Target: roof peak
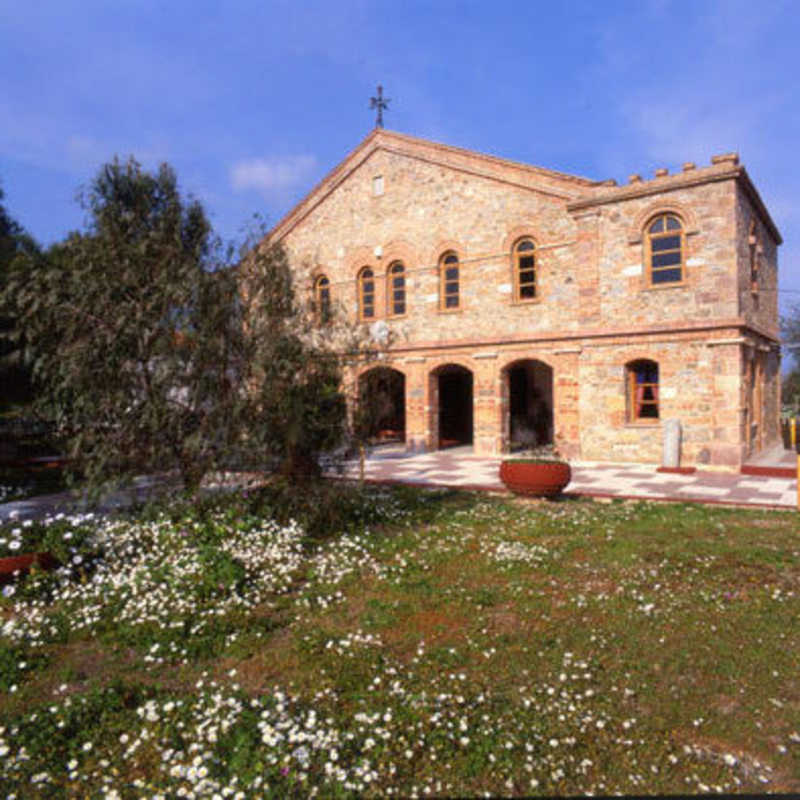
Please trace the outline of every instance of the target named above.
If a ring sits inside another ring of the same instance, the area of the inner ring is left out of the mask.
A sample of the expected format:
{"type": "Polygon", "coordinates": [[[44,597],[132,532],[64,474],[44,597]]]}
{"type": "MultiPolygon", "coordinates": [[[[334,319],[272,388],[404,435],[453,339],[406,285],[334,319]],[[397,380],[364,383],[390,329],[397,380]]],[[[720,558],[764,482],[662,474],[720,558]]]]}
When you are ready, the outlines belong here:
{"type": "Polygon", "coordinates": [[[587,187],[597,185],[601,182],[581,176],[521,161],[476,150],[458,146],[381,127],[375,127],[361,143],[366,145],[367,141],[376,138],[382,138],[393,139],[413,145],[432,147],[445,152],[481,159],[540,174],[553,176],[566,181],[575,182],[587,187]]]}
{"type": "Polygon", "coordinates": [[[598,185],[597,181],[451,145],[445,144],[375,126],[352,151],[317,183],[306,196],[289,211],[270,231],[269,238],[281,238],[285,235],[352,172],[377,151],[383,150],[411,158],[417,158],[490,180],[498,180],[524,189],[541,192],[568,201],[577,199],[598,185]]]}

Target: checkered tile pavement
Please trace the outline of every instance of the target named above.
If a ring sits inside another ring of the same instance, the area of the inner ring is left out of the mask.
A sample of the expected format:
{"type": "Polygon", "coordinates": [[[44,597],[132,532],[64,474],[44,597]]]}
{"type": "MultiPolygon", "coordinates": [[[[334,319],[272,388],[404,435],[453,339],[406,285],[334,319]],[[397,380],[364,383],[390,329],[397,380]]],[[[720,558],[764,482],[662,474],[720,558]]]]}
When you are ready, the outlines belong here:
{"type": "MultiPolygon", "coordinates": [[[[795,478],[781,478],[701,471],[688,475],[657,473],[655,466],[572,463],[572,480],[564,492],[569,495],[673,500],[793,509],[797,507],[797,484],[795,478]]],[[[506,490],[498,478],[500,459],[474,456],[471,448],[456,448],[424,454],[407,454],[401,446],[382,446],[371,453],[366,463],[366,479],[381,481],[394,481],[430,486],[442,486],[501,491],[506,490]]],[[[59,512],[72,513],[85,505],[67,492],[0,504],[0,524],[11,519],[35,519],[59,512]]],[[[136,494],[141,501],[163,482],[163,477],[137,479],[136,494]]],[[[132,499],[130,493],[118,493],[107,497],[100,509],[101,513],[129,504],[132,499]]],[[[355,478],[359,475],[359,462],[349,462],[345,468],[345,476],[355,478]]]]}
{"type": "MultiPolygon", "coordinates": [[[[674,500],[792,508],[797,508],[797,484],[795,479],[734,474],[699,470],[689,475],[658,473],[655,466],[598,464],[585,462],[572,465],[572,479],[564,493],[577,495],[674,500]]],[[[423,454],[407,454],[399,447],[385,446],[372,451],[366,462],[365,477],[370,480],[400,482],[423,485],[505,490],[498,476],[500,459],[472,455],[471,448],[459,448],[423,454]]],[[[349,462],[346,467],[347,477],[358,477],[359,469],[358,462],[349,462]]]]}

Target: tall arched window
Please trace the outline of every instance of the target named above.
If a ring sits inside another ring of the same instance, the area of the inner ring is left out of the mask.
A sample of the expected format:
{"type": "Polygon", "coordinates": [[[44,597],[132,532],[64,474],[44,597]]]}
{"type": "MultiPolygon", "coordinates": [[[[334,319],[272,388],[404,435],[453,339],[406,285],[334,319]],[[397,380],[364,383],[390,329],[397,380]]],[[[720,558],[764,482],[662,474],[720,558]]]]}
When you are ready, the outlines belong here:
{"type": "Polygon", "coordinates": [[[659,370],[658,363],[647,359],[641,359],[626,364],[628,422],[645,422],[659,420],[659,370]]]}
{"type": "Polygon", "coordinates": [[[330,282],[326,275],[319,275],[314,282],[314,309],[318,322],[326,322],[330,319],[331,313],[330,282]]]}
{"type": "Polygon", "coordinates": [[[535,251],[535,244],[531,238],[525,238],[520,240],[515,244],[513,252],[514,278],[514,296],[516,301],[528,301],[537,298],[537,281],[535,251]]]}
{"type": "Polygon", "coordinates": [[[403,316],[406,312],[406,297],[405,266],[400,262],[395,262],[391,264],[387,274],[389,294],[389,316],[403,316]]]}
{"type": "Polygon", "coordinates": [[[357,280],[358,302],[359,319],[363,320],[372,319],[375,317],[375,283],[373,270],[365,266],[360,272],[357,280]]]}
{"type": "Polygon", "coordinates": [[[440,260],[439,270],[440,276],[440,308],[443,310],[454,310],[460,308],[460,269],[458,256],[453,252],[448,252],[443,255],[440,260]]]}
{"type": "Polygon", "coordinates": [[[685,260],[685,245],[683,225],[678,217],[670,213],[662,213],[652,219],[648,225],[647,234],[649,276],[651,285],[662,285],[682,282],[684,278],[685,260]]]}

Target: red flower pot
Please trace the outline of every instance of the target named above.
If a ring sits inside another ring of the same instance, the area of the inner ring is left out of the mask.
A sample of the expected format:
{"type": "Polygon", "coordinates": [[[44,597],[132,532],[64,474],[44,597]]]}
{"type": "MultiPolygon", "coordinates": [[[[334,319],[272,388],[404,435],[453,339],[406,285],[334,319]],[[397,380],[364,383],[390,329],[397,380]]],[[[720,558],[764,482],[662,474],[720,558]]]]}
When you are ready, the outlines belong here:
{"type": "Polygon", "coordinates": [[[46,570],[52,569],[58,566],[58,562],[51,554],[45,553],[22,554],[15,556],[0,558],[0,584],[6,584],[12,581],[16,576],[15,574],[26,574],[34,563],[40,568],[46,570]]]}
{"type": "Polygon", "coordinates": [[[524,495],[549,497],[559,495],[571,480],[571,469],[568,463],[560,461],[538,461],[508,460],[500,463],[500,480],[513,492],[524,495]]]}

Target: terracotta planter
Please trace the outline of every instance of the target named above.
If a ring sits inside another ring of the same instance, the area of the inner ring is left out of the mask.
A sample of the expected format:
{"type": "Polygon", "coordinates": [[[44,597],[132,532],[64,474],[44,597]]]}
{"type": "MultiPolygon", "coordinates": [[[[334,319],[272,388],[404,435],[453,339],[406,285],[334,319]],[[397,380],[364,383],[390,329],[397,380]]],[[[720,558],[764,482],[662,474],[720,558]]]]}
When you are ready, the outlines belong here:
{"type": "Polygon", "coordinates": [[[500,463],[500,480],[513,492],[524,495],[549,497],[559,495],[571,480],[571,466],[566,462],[558,461],[539,461],[507,460],[500,463]]]}
{"type": "Polygon", "coordinates": [[[58,566],[58,562],[53,556],[48,553],[34,553],[32,554],[23,554],[15,556],[0,558],[0,584],[6,584],[11,582],[16,577],[15,573],[21,574],[26,574],[34,563],[41,569],[48,570],[53,569],[58,566]]]}

